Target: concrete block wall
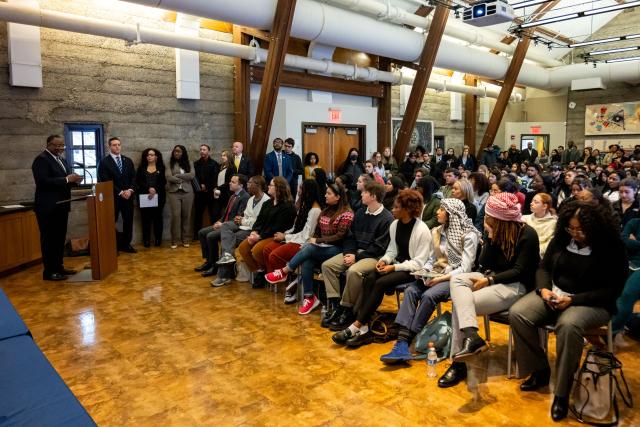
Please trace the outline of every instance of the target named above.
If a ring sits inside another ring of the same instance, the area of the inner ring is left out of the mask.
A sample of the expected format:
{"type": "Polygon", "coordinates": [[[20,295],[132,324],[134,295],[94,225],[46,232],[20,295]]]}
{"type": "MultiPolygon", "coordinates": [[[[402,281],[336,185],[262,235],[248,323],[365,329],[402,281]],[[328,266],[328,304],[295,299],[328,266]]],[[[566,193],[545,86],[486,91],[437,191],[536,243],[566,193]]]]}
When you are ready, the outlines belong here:
{"type": "MultiPolygon", "coordinates": [[[[89,122],[104,124],[105,138],[117,136],[123,139],[123,153],[138,163],[142,150],[153,146],[162,152],[166,163],[173,145],[182,144],[188,147],[190,158],[196,159],[200,143],[209,144],[217,157],[221,150],[230,147],[233,139],[233,82],[234,68],[232,58],[206,54],[200,54],[201,84],[201,100],[176,100],[175,54],[173,49],[151,45],[126,46],[124,41],[47,29],[42,29],[42,55],[44,87],[40,89],[12,87],[8,84],[6,23],[0,21],[0,149],[3,154],[0,159],[0,205],[33,199],[35,187],[30,169],[33,158],[43,149],[47,135],[62,132],[65,123],[89,122]]],[[[135,15],[142,8],[121,6],[113,2],[46,0],[40,2],[42,8],[102,18],[109,17],[118,22],[137,23],[173,31],[173,22],[159,22],[158,16],[135,15]]],[[[72,236],[86,233],[86,217],[83,204],[76,204],[72,213],[69,230],[72,236]]],[[[199,36],[218,40],[231,41],[231,35],[202,29],[199,36]]]]}

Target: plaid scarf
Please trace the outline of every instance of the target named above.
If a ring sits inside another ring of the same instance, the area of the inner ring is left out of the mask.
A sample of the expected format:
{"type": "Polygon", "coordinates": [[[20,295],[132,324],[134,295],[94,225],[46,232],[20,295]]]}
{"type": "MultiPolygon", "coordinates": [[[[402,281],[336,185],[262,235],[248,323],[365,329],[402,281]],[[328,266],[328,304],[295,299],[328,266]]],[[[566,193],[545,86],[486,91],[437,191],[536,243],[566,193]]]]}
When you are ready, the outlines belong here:
{"type": "Polygon", "coordinates": [[[462,259],[462,254],[464,247],[464,238],[467,233],[476,233],[480,239],[481,233],[475,228],[471,219],[467,217],[465,207],[462,201],[452,198],[446,198],[441,201],[441,207],[448,213],[449,219],[446,227],[447,249],[446,247],[448,262],[452,269],[456,269],[460,266],[462,259]]]}

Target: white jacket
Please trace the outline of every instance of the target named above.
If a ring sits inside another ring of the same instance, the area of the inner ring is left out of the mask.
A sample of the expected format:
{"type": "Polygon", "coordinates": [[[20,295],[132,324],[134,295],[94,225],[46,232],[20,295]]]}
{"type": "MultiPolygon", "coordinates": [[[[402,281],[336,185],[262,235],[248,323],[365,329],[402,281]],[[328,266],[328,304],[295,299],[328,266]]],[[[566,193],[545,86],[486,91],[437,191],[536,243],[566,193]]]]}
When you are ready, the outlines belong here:
{"type": "Polygon", "coordinates": [[[309,238],[313,235],[321,212],[321,208],[311,208],[308,213],[308,217],[302,230],[297,233],[293,234],[293,227],[285,232],[285,243],[295,243],[301,245],[307,242],[309,238]]]}
{"type": "Polygon", "coordinates": [[[251,230],[253,226],[256,221],[259,214],[264,203],[271,198],[265,193],[263,193],[262,197],[254,207],[253,204],[256,196],[251,196],[248,201],[239,228],[242,230],[251,230]]]}
{"type": "MultiPolygon", "coordinates": [[[[410,259],[398,264],[394,264],[396,271],[407,271],[411,272],[419,270],[423,267],[429,258],[433,250],[433,243],[431,233],[427,225],[419,219],[417,219],[412,230],[409,242],[409,253],[410,259]]],[[[389,265],[394,263],[398,253],[396,242],[396,232],[398,220],[394,220],[390,227],[390,241],[385,254],[380,260],[389,265]]]]}

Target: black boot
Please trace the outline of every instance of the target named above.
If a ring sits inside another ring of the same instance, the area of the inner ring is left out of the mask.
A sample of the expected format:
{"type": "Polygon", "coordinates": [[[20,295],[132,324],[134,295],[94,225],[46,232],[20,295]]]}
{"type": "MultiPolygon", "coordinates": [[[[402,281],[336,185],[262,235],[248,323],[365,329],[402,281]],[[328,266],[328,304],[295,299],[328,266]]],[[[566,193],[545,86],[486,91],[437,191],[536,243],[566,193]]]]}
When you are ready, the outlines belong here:
{"type": "Polygon", "coordinates": [[[446,388],[451,387],[456,385],[460,382],[466,379],[467,375],[467,368],[465,362],[453,362],[451,366],[447,370],[438,380],[438,387],[442,388],[446,388]]]}
{"type": "Polygon", "coordinates": [[[335,319],[339,318],[342,313],[342,307],[338,304],[335,306],[330,308],[326,313],[324,317],[321,322],[321,327],[325,328],[329,328],[330,323],[335,319]]]}
{"type": "Polygon", "coordinates": [[[520,386],[520,391],[534,391],[539,389],[548,385],[550,380],[550,368],[546,368],[538,371],[533,372],[520,386]]]}

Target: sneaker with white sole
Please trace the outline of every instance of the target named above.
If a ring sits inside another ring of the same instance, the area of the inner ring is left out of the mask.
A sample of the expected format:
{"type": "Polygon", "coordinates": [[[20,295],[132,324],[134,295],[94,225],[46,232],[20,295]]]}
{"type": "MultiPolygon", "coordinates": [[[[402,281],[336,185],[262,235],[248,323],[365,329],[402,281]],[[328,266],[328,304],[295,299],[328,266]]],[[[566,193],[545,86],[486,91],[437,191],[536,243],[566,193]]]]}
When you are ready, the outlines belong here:
{"type": "Polygon", "coordinates": [[[298,286],[298,278],[296,277],[286,288],[285,290],[284,301],[285,304],[291,304],[297,302],[298,298],[297,294],[298,286]]]}
{"type": "Polygon", "coordinates": [[[230,283],[231,281],[231,279],[227,278],[216,278],[215,280],[211,282],[211,286],[216,287],[221,287],[230,283]]]}
{"type": "Polygon", "coordinates": [[[272,272],[265,275],[265,279],[270,283],[273,284],[280,283],[286,281],[288,274],[281,269],[277,269],[272,272]]]}
{"type": "Polygon", "coordinates": [[[190,244],[188,243],[183,243],[183,247],[188,248],[190,247],[190,244]]]}
{"type": "Polygon", "coordinates": [[[299,308],[298,313],[301,315],[306,315],[310,313],[320,305],[320,301],[314,294],[313,296],[304,298],[302,306],[299,308]]]}
{"type": "Polygon", "coordinates": [[[176,249],[177,248],[177,244],[171,244],[171,249],[176,249]]]}
{"type": "Polygon", "coordinates": [[[235,263],[237,261],[236,260],[232,255],[228,253],[224,253],[222,257],[215,263],[219,265],[235,263]]]}

